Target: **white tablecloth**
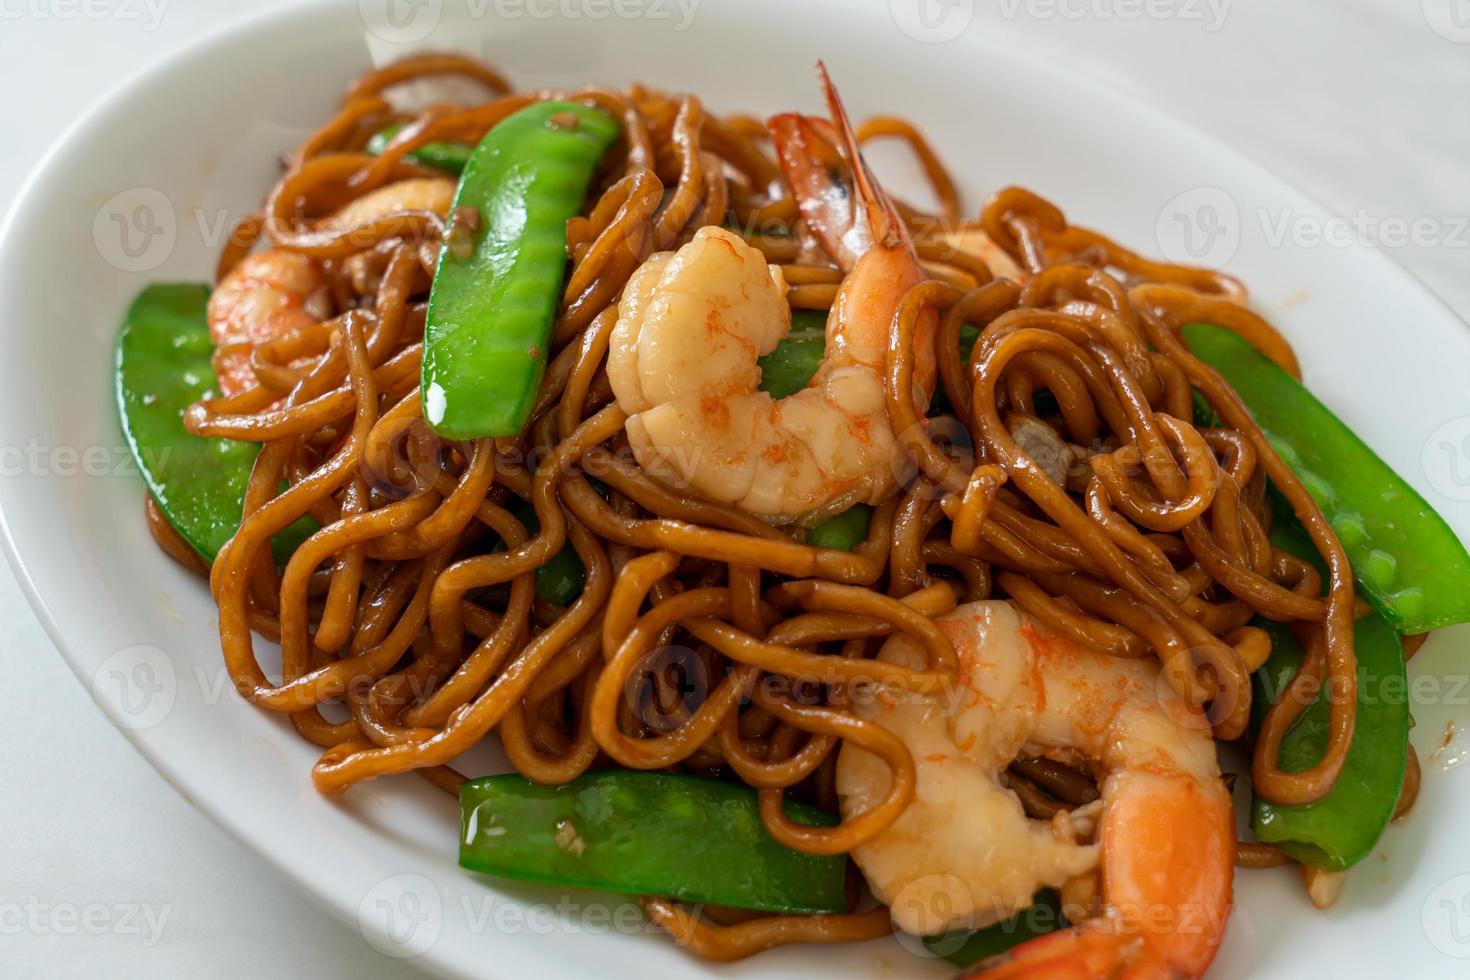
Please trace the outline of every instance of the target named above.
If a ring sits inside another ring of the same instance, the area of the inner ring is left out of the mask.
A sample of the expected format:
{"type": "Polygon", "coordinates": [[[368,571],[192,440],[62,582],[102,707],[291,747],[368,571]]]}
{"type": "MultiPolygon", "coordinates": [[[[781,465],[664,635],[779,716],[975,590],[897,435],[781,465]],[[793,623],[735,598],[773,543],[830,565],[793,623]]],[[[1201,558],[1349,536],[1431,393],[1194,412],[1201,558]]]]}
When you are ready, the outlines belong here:
{"type": "MultiPolygon", "coordinates": [[[[1075,65],[1076,70],[1215,132],[1348,217],[1362,216],[1384,231],[1383,246],[1470,319],[1470,179],[1470,18],[1452,19],[1455,0],[1316,0],[1289,4],[1260,0],[1194,0],[1161,4],[1174,17],[1136,18],[1117,0],[980,0],[972,27],[1075,65]],[[1431,233],[1401,243],[1385,229],[1424,218],[1431,233]]],[[[330,917],[196,811],[142,760],[100,714],[53,649],[5,566],[0,566],[0,973],[9,976],[307,976],[318,979],[411,975],[411,968],[373,954],[353,929],[330,917]]],[[[6,106],[0,126],[0,203],[6,206],[44,150],[76,116],[119,79],[239,15],[245,5],[219,0],[0,0],[0,80],[6,106]]],[[[292,0],[253,0],[253,10],[292,0]]]]}

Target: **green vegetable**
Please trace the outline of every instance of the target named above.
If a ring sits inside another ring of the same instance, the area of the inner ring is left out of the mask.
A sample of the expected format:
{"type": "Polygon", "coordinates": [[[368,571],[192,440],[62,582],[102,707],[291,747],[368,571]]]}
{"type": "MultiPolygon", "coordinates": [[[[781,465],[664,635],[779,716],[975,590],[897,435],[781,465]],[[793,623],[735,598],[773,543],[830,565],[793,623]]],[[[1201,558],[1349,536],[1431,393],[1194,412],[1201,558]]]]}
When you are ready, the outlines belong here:
{"type": "MultiPolygon", "coordinates": [[[[670,773],[611,770],[587,774],[563,786],[542,786],[515,775],[492,776],[461,783],[461,866],[474,871],[517,879],[630,894],[671,896],[686,901],[785,913],[835,913],[845,911],[846,858],[815,856],[787,848],[770,838],[760,818],[754,791],[742,785],[670,773]]],[[[836,819],[812,807],[787,801],[786,812],[794,821],[813,826],[831,826],[836,819]]]]}
{"type": "Polygon", "coordinates": [[[578,213],[598,162],[621,126],[606,113],[571,102],[550,101],[533,104],[495,125],[475,149],[457,187],[450,230],[442,247],[431,291],[425,331],[422,378],[423,409],[426,420],[440,435],[453,439],[514,435],[523,429],[539,391],[566,267],[566,221],[578,213]]]}
{"type": "MultiPolygon", "coordinates": [[[[782,339],[775,350],[758,361],[762,374],[760,388],[779,400],[804,388],[815,373],[825,352],[825,314],[817,311],[798,310],[792,312],[792,328],[788,336],[782,339]]],[[[968,323],[960,327],[959,344],[961,359],[966,361],[981,331],[968,323]]],[[[1037,414],[1049,414],[1058,411],[1055,396],[1043,389],[1034,395],[1037,414]]],[[[930,415],[944,414],[953,410],[942,386],[937,385],[932,399],[930,415]]]]}
{"type": "MultiPolygon", "coordinates": [[[[758,361],[761,372],[760,388],[776,399],[784,398],[806,387],[821,361],[825,351],[825,314],[818,311],[799,310],[792,313],[792,329],[773,351],[758,361]]],[[[809,530],[807,542],[814,546],[849,552],[866,538],[871,511],[870,507],[858,505],[809,530]]]]}
{"type": "MultiPolygon", "coordinates": [[[[1354,735],[1345,764],[1330,793],[1315,803],[1296,806],[1279,805],[1254,797],[1251,822],[1256,836],[1306,864],[1330,870],[1344,870],[1368,854],[1391,819],[1400,794],[1406,766],[1409,713],[1406,676],[1400,637],[1381,615],[1371,613],[1354,625],[1358,686],[1354,735]]],[[[1288,627],[1258,617],[1254,623],[1270,633],[1274,647],[1266,664],[1254,674],[1253,722],[1258,729],[1267,707],[1290,682],[1305,654],[1288,627]]],[[[1277,764],[1285,771],[1301,771],[1319,762],[1326,747],[1330,709],[1326,687],[1283,738],[1277,764]]],[[[1280,549],[1320,562],[1306,532],[1281,503],[1272,536],[1273,543],[1280,549]]]]}
{"type": "MultiPolygon", "coordinates": [[[[427,144],[405,155],[407,159],[458,176],[467,165],[474,148],[465,144],[445,141],[435,141],[427,144]]],[[[394,124],[371,136],[367,146],[368,153],[380,155],[396,135],[404,128],[404,124],[394,124]]]]}
{"type": "Polygon", "coordinates": [[[1361,592],[1392,625],[1403,633],[1418,633],[1470,619],[1470,555],[1453,531],[1422,497],[1299,383],[1234,333],[1205,323],[1184,326],[1182,334],[1195,355],[1221,373],[1238,393],[1279,454],[1313,496],[1337,534],[1353,566],[1361,592]]]}
{"type": "MultiPolygon", "coordinates": [[[[556,605],[568,606],[581,594],[585,577],[585,567],[573,547],[568,543],[544,565],[535,571],[535,589],[538,596],[556,605]]],[[[532,505],[517,497],[509,509],[533,536],[541,529],[532,505]]]]}
{"type": "Polygon", "coordinates": [[[1194,389],[1191,393],[1193,408],[1193,424],[1198,428],[1217,428],[1222,425],[1218,415],[1199,390],[1194,389]]]}
{"type": "MultiPolygon", "coordinates": [[[[206,284],[150,284],[134,299],[119,333],[116,352],[115,393],[125,440],[157,505],[180,535],[205,558],[212,561],[240,525],[244,494],[259,444],[195,436],[185,429],[181,416],[190,404],[209,395],[218,383],[210,361],[213,350],[205,312],[211,289],[206,284]]],[[[273,544],[278,560],[283,561],[315,526],[302,520],[277,536],[273,544]]]]}
{"type": "Polygon", "coordinates": [[[821,361],[825,350],[825,314],[818,311],[799,310],[792,313],[792,329],[771,353],[760,358],[758,362],[761,372],[760,388],[778,400],[789,396],[806,387],[821,361]]]}
{"type": "Polygon", "coordinates": [[[924,939],[923,943],[928,951],[962,968],[1007,951],[1029,940],[1066,927],[1067,923],[1061,912],[1060,900],[1056,892],[1048,889],[1038,893],[1034,904],[1011,918],[984,929],[968,933],[956,932],[924,939]]]}
{"type": "Polygon", "coordinates": [[[808,533],[808,544],[817,547],[846,551],[850,551],[866,539],[872,512],[872,507],[859,504],[812,528],[808,533]]]}

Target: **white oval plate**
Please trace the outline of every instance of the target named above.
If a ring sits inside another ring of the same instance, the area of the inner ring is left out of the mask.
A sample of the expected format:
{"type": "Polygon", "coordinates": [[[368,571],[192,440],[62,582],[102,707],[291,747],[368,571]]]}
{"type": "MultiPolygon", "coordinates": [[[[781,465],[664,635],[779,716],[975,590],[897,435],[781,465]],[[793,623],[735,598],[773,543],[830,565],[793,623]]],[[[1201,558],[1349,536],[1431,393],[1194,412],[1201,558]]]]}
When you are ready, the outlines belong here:
{"type": "MultiPolygon", "coordinates": [[[[99,704],[178,790],[362,930],[372,945],[450,975],[600,977],[633,962],[640,977],[946,974],[890,939],[851,947],[777,950],[728,969],[699,963],[641,925],[631,906],[475,877],[456,869],[455,809],[447,797],[412,779],[359,786],[338,801],[316,795],[307,774],[316,754],[281,719],[237,702],[221,667],[209,594],[153,547],[141,516],[142,486],[121,445],[109,380],[115,331],[129,299],[149,280],[207,279],[230,220],[254,208],[277,173],[275,158],[329,114],[350,76],[412,48],[477,49],[523,86],[632,82],[696,91],[717,110],[820,110],[812,63],[824,57],[855,113],[900,112],[919,122],[960,177],[972,209],[993,188],[1021,182],[1058,201],[1075,221],[1102,228],[1142,251],[1226,261],[1299,348],[1310,384],[1470,539],[1468,443],[1470,332],[1391,261],[1360,247],[1308,247],[1272,236],[1282,218],[1321,223],[1329,216],[1304,196],[1196,131],[970,35],[935,44],[945,25],[915,19],[906,0],[875,4],[648,0],[572,6],[584,16],[540,18],[550,5],[475,4],[482,17],[448,16],[439,0],[410,5],[368,0],[277,13],[203,42],[134,79],[76,125],[39,168],[7,223],[0,248],[0,446],[26,475],[0,480],[0,502],[9,554],[43,624],[99,704]]],[[[1313,912],[1290,871],[1238,874],[1239,903],[1214,975],[1424,975],[1450,973],[1470,951],[1470,838],[1460,830],[1470,796],[1466,770],[1448,771],[1460,744],[1434,755],[1451,719],[1466,715],[1463,680],[1439,682],[1470,645],[1465,629],[1440,634],[1416,661],[1416,742],[1427,766],[1424,792],[1415,814],[1351,875],[1342,901],[1328,913],[1313,912]]]]}

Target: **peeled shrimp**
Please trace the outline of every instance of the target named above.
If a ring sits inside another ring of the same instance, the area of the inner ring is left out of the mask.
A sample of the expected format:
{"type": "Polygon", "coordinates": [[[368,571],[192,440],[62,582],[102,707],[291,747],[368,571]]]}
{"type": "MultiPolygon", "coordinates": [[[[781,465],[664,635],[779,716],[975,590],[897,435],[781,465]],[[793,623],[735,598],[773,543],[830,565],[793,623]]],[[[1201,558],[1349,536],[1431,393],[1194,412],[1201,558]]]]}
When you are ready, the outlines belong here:
{"type": "Polygon", "coordinates": [[[322,221],[325,228],[340,229],[351,228],[390,214],[415,211],[428,211],[446,218],[456,187],[455,181],[445,178],[432,178],[408,178],[385,185],[356,198],[322,221]]]}
{"type": "MultiPolygon", "coordinates": [[[[853,710],[900,735],[916,759],[918,779],[916,798],[888,830],[853,851],[853,857],[900,929],[923,936],[983,927],[1010,917],[1032,903],[1035,892],[1101,870],[1102,913],[1069,930],[1042,937],[982,965],[986,976],[1066,975],[1198,976],[1212,960],[1230,911],[1235,840],[1230,799],[1221,780],[1208,722],[1173,691],[1152,661],[1113,658],[1042,631],[1006,601],[982,601],[961,606],[937,621],[961,657],[958,686],[945,697],[914,697],[891,703],[859,699],[853,710]],[[1027,819],[1019,799],[1001,783],[1001,774],[1020,754],[1044,755],[1089,767],[1098,777],[1101,800],[1045,822],[1027,819]]],[[[837,764],[837,787],[844,815],[859,813],[885,796],[888,766],[860,748],[845,746],[837,764]]],[[[899,636],[887,641],[878,659],[922,667],[925,655],[912,640],[899,636]]]]}
{"type": "MultiPolygon", "coordinates": [[[[628,416],[626,433],[640,467],[666,485],[737,507],[777,523],[825,516],[859,502],[878,503],[895,486],[894,435],[887,411],[883,378],[890,322],[906,290],[925,278],[904,224],[862,164],[846,114],[823,72],[832,120],[847,149],[846,161],[824,135],[832,131],[826,121],[791,115],[774,117],[770,125],[778,156],[807,223],[846,273],[826,325],[827,353],[807,388],[779,401],[759,390],[758,356],[771,352],[791,327],[782,274],[739,236],[717,227],[704,227],[678,252],[654,254],[638,269],[623,292],[606,366],[618,404],[628,416]],[[838,182],[850,162],[852,187],[838,182]]],[[[920,353],[915,385],[926,403],[933,386],[933,356],[920,353]]],[[[936,323],[931,312],[920,325],[920,352],[936,323]]]]}
{"type": "Polygon", "coordinates": [[[244,257],[221,281],[211,295],[206,312],[211,335],[216,347],[213,362],[222,393],[231,396],[256,384],[250,358],[255,347],[289,331],[321,321],[326,299],[326,280],[318,263],[312,258],[280,249],[270,249],[244,257]]]}
{"type": "Polygon", "coordinates": [[[955,251],[977,256],[984,261],[995,278],[1007,278],[1021,283],[1026,277],[1016,261],[978,227],[965,227],[941,234],[944,244],[955,251]]]}
{"type": "MultiPolygon", "coordinates": [[[[281,249],[269,249],[247,256],[226,275],[211,294],[206,316],[215,345],[214,365],[223,395],[235,394],[256,384],[250,356],[258,345],[326,318],[327,282],[319,262],[309,257],[281,249]]],[[[386,215],[409,211],[431,211],[443,217],[448,213],[456,184],[447,178],[411,178],[391,183],[360,196],[322,220],[322,227],[349,229],[386,215]]]]}

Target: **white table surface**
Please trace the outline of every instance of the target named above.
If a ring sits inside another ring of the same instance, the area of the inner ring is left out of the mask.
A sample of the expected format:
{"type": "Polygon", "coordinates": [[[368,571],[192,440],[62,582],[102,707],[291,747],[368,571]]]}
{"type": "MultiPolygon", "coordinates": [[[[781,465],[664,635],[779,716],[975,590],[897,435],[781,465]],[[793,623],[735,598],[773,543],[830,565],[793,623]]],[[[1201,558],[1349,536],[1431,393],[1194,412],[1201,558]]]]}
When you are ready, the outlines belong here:
{"type": "MultiPolygon", "coordinates": [[[[1462,0],[1163,0],[1153,6],[1094,0],[894,0],[930,4],[930,16],[975,14],[969,27],[1075,64],[1077,71],[1215,132],[1344,215],[1384,229],[1382,246],[1470,320],[1470,99],[1470,4],[1462,0]],[[1385,229],[1421,219],[1418,241],[1400,242],[1385,229]],[[1173,14],[1160,18],[1125,16],[1137,7],[1173,14]]],[[[411,965],[385,959],[201,815],[163,781],[107,722],[53,649],[4,564],[0,565],[0,974],[11,976],[196,976],[222,972],[241,977],[309,976],[314,978],[414,976],[411,965]]],[[[0,205],[8,207],[26,174],[68,124],[120,78],[242,15],[247,5],[223,0],[0,0],[0,87],[6,102],[0,129],[0,205]]],[[[293,1],[252,0],[252,11],[293,1]]]]}

